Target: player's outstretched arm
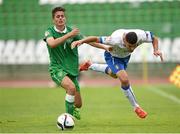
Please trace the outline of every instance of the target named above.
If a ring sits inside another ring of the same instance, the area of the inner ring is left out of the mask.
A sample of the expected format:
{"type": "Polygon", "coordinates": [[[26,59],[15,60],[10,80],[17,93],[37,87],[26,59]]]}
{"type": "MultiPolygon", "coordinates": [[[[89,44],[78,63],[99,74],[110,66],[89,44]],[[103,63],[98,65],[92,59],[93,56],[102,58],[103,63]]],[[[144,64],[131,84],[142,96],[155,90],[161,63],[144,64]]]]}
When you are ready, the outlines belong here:
{"type": "Polygon", "coordinates": [[[72,49],[79,46],[84,43],[98,42],[99,42],[99,41],[98,37],[94,36],[90,36],[88,37],[87,37],[83,39],[78,41],[74,41],[71,45],[71,49],[72,49]]]}
{"type": "Polygon", "coordinates": [[[72,42],[71,46],[71,50],[72,49],[81,45],[82,44],[83,44],[81,40],[77,41],[72,42]]]}
{"type": "Polygon", "coordinates": [[[104,50],[109,52],[113,50],[113,47],[111,46],[99,43],[92,42],[94,43],[89,43],[89,45],[90,45],[97,48],[104,49],[104,50]]]}
{"type": "Polygon", "coordinates": [[[153,41],[153,43],[152,41],[154,51],[153,54],[157,57],[158,55],[163,63],[164,60],[162,54],[163,53],[159,50],[158,45],[158,39],[155,35],[153,41]]]}

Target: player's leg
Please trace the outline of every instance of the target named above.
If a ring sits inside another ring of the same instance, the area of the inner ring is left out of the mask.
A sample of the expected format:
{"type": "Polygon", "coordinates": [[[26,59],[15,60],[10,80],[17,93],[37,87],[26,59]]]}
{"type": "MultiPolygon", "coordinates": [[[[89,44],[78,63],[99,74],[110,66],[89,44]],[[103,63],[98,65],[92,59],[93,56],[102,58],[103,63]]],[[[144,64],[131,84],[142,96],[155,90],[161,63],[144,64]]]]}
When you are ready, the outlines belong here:
{"type": "Polygon", "coordinates": [[[66,112],[72,115],[73,115],[74,109],[75,95],[76,89],[74,84],[71,79],[67,76],[65,76],[62,81],[61,84],[61,85],[66,91],[65,102],[66,112]]]}
{"type": "Polygon", "coordinates": [[[117,78],[116,74],[113,74],[111,70],[108,66],[107,64],[103,64],[93,63],[93,65],[92,63],[90,67],[89,65],[89,70],[92,70],[97,72],[101,72],[107,74],[112,77],[115,78],[117,78]]]}
{"type": "Polygon", "coordinates": [[[97,72],[101,72],[107,74],[112,77],[115,78],[117,78],[116,74],[113,74],[111,70],[108,66],[107,64],[103,64],[93,63],[89,61],[87,61],[83,63],[79,66],[79,70],[82,71],[92,70],[97,72]]]}
{"type": "Polygon", "coordinates": [[[123,91],[129,100],[132,106],[135,107],[139,105],[137,103],[135,97],[130,86],[130,85],[129,81],[128,76],[125,70],[130,57],[124,58],[118,58],[110,56],[111,57],[105,57],[105,59],[108,65],[111,69],[113,73],[115,73],[118,78],[119,78],[121,83],[121,87],[123,90],[123,91]]]}
{"type": "Polygon", "coordinates": [[[79,91],[76,91],[75,96],[75,101],[73,115],[74,117],[79,120],[81,119],[80,110],[80,109],[82,106],[82,102],[81,95],[79,91]]]}
{"type": "Polygon", "coordinates": [[[141,108],[137,102],[136,98],[133,92],[131,85],[130,85],[127,72],[124,70],[119,70],[121,71],[117,72],[117,75],[121,82],[121,88],[123,91],[125,95],[128,99],[133,108],[137,115],[141,118],[145,118],[147,115],[147,113],[141,108]]]}
{"type": "MultiPolygon", "coordinates": [[[[114,74],[116,74],[116,75],[120,80],[121,84],[121,88],[124,93],[135,110],[135,112],[138,107],[139,109],[139,106],[137,102],[131,86],[130,87],[130,83],[129,81],[127,72],[125,71],[127,67],[128,61],[129,63],[130,56],[123,58],[119,58],[113,57],[109,54],[111,53],[105,53],[105,58],[106,62],[114,74]]],[[[148,114],[142,110],[141,114],[138,114],[139,117],[143,118],[148,114]],[[142,113],[143,111],[144,115],[142,117],[142,113]]]]}
{"type": "Polygon", "coordinates": [[[141,118],[145,118],[147,115],[147,114],[139,105],[136,100],[136,98],[134,94],[131,86],[130,85],[129,81],[128,76],[125,70],[119,70],[121,71],[117,72],[117,75],[121,82],[121,88],[125,95],[128,99],[134,110],[137,115],[141,118]]]}
{"type": "Polygon", "coordinates": [[[75,94],[75,104],[74,102],[75,107],[80,108],[82,107],[82,100],[81,95],[79,91],[76,91],[75,94]]]}
{"type": "Polygon", "coordinates": [[[137,102],[134,94],[129,82],[128,75],[126,71],[125,70],[122,70],[118,71],[116,75],[117,75],[120,80],[121,84],[121,88],[125,95],[126,96],[133,107],[134,108],[139,106],[137,102]]]}
{"type": "Polygon", "coordinates": [[[76,91],[75,95],[75,99],[74,110],[73,115],[76,119],[80,120],[81,119],[80,110],[81,106],[82,108],[82,102],[81,95],[79,91],[76,91]]]}
{"type": "Polygon", "coordinates": [[[49,71],[53,80],[57,85],[61,85],[66,91],[65,100],[65,104],[66,112],[72,115],[77,119],[80,119],[80,115],[79,110],[75,107],[79,107],[79,109],[82,105],[82,101],[81,98],[79,85],[78,82],[77,77],[75,77],[67,76],[67,73],[62,70],[63,69],[55,68],[51,69],[50,67],[49,71]]]}
{"type": "Polygon", "coordinates": [[[80,110],[79,110],[82,106],[82,100],[80,90],[79,81],[78,83],[78,78],[76,77],[70,76],[70,77],[74,84],[76,88],[75,97],[74,108],[73,115],[76,119],[80,120],[81,118],[80,114],[80,110]]]}
{"type": "Polygon", "coordinates": [[[141,118],[145,118],[147,115],[147,113],[141,108],[137,102],[131,86],[130,85],[127,73],[125,70],[119,70],[121,71],[117,72],[117,75],[121,82],[121,88],[125,95],[128,99],[134,110],[137,115],[141,118]]]}
{"type": "Polygon", "coordinates": [[[65,100],[65,104],[66,112],[72,115],[73,115],[74,107],[75,95],[76,89],[74,84],[71,79],[67,76],[67,73],[62,70],[64,69],[54,67],[53,68],[49,68],[49,71],[51,75],[52,80],[58,85],[62,86],[65,90],[66,91],[65,100]]]}

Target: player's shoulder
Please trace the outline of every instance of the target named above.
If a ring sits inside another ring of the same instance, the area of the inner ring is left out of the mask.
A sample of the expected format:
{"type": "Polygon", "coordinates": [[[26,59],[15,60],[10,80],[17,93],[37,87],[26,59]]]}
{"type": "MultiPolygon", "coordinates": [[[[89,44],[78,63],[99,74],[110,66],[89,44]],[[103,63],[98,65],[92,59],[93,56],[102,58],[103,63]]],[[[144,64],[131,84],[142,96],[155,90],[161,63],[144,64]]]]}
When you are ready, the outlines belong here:
{"type": "Polygon", "coordinates": [[[49,36],[48,35],[53,33],[54,29],[53,26],[48,27],[45,31],[45,36],[49,36]]]}
{"type": "Polygon", "coordinates": [[[134,32],[141,34],[145,34],[150,32],[152,32],[147,30],[141,29],[134,29],[134,32]]]}
{"type": "Polygon", "coordinates": [[[124,29],[118,29],[114,31],[111,35],[112,38],[117,38],[122,37],[124,33],[126,30],[124,29]]]}
{"type": "Polygon", "coordinates": [[[114,31],[113,31],[112,35],[113,34],[121,33],[126,31],[126,29],[118,29],[114,31]]]}
{"type": "Polygon", "coordinates": [[[129,32],[142,33],[146,31],[142,29],[124,29],[124,32],[128,33],[129,32]]]}
{"type": "Polygon", "coordinates": [[[152,35],[152,32],[150,31],[145,30],[141,29],[136,29],[135,31],[138,36],[144,36],[142,37],[147,36],[145,37],[150,36],[152,35]]]}
{"type": "Polygon", "coordinates": [[[48,27],[45,32],[44,35],[45,33],[45,37],[49,36],[52,32],[53,30],[53,26],[49,27],[48,27]]]}
{"type": "Polygon", "coordinates": [[[54,26],[51,26],[47,28],[46,31],[50,31],[54,30],[54,26]]]}

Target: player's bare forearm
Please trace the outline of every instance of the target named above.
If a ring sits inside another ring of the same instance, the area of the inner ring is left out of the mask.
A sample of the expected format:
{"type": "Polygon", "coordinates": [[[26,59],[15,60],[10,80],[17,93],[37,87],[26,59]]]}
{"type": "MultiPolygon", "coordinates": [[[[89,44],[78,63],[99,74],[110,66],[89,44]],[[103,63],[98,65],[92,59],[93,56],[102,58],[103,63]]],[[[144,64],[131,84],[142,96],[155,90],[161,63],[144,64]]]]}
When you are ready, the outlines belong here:
{"type": "Polygon", "coordinates": [[[52,37],[48,38],[47,41],[48,45],[52,48],[54,48],[58,46],[59,45],[63,44],[66,40],[75,36],[79,34],[79,30],[77,29],[78,28],[74,29],[70,32],[61,37],[55,39],[52,37]]]}
{"type": "Polygon", "coordinates": [[[89,43],[89,45],[90,45],[97,48],[104,49],[104,50],[109,52],[112,51],[112,47],[110,46],[99,43],[92,42],[94,43],[89,43]]]}
{"type": "Polygon", "coordinates": [[[99,42],[99,41],[98,37],[94,36],[89,36],[81,40],[81,43],[88,43],[95,42],[99,42]]]}
{"type": "Polygon", "coordinates": [[[153,43],[152,41],[154,51],[157,51],[159,49],[158,46],[158,39],[155,35],[153,41],[153,43]]]}
{"type": "Polygon", "coordinates": [[[72,49],[79,46],[84,43],[88,43],[89,44],[95,42],[93,43],[98,42],[98,37],[94,36],[89,36],[81,40],[75,41],[71,44],[71,49],[72,49]]]}
{"type": "Polygon", "coordinates": [[[93,42],[88,44],[90,45],[97,48],[104,49],[105,49],[104,45],[99,43],[93,42]]]}
{"type": "Polygon", "coordinates": [[[53,48],[57,47],[58,45],[63,44],[64,41],[65,43],[65,39],[66,41],[69,37],[70,36],[66,34],[66,35],[63,36],[59,38],[55,39],[53,37],[47,38],[47,42],[50,47],[53,48]]]}
{"type": "Polygon", "coordinates": [[[151,43],[153,43],[153,47],[154,51],[153,53],[155,56],[159,56],[162,62],[164,61],[162,54],[163,53],[159,50],[158,43],[158,39],[155,35],[153,42],[151,43]]]}

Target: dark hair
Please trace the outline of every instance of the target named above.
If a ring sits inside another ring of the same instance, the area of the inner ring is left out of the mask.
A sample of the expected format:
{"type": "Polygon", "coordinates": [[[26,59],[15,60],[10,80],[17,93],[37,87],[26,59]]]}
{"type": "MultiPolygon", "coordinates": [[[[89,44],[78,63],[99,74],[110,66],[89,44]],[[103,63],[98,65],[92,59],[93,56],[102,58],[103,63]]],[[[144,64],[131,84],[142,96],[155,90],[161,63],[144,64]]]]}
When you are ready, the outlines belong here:
{"type": "Polygon", "coordinates": [[[54,18],[55,14],[57,11],[61,11],[65,12],[66,11],[65,8],[61,7],[55,7],[52,11],[52,18],[54,18]]]}
{"type": "Polygon", "coordinates": [[[128,33],[127,33],[125,37],[127,42],[131,44],[135,44],[137,41],[137,34],[134,32],[130,32],[128,33]]]}

